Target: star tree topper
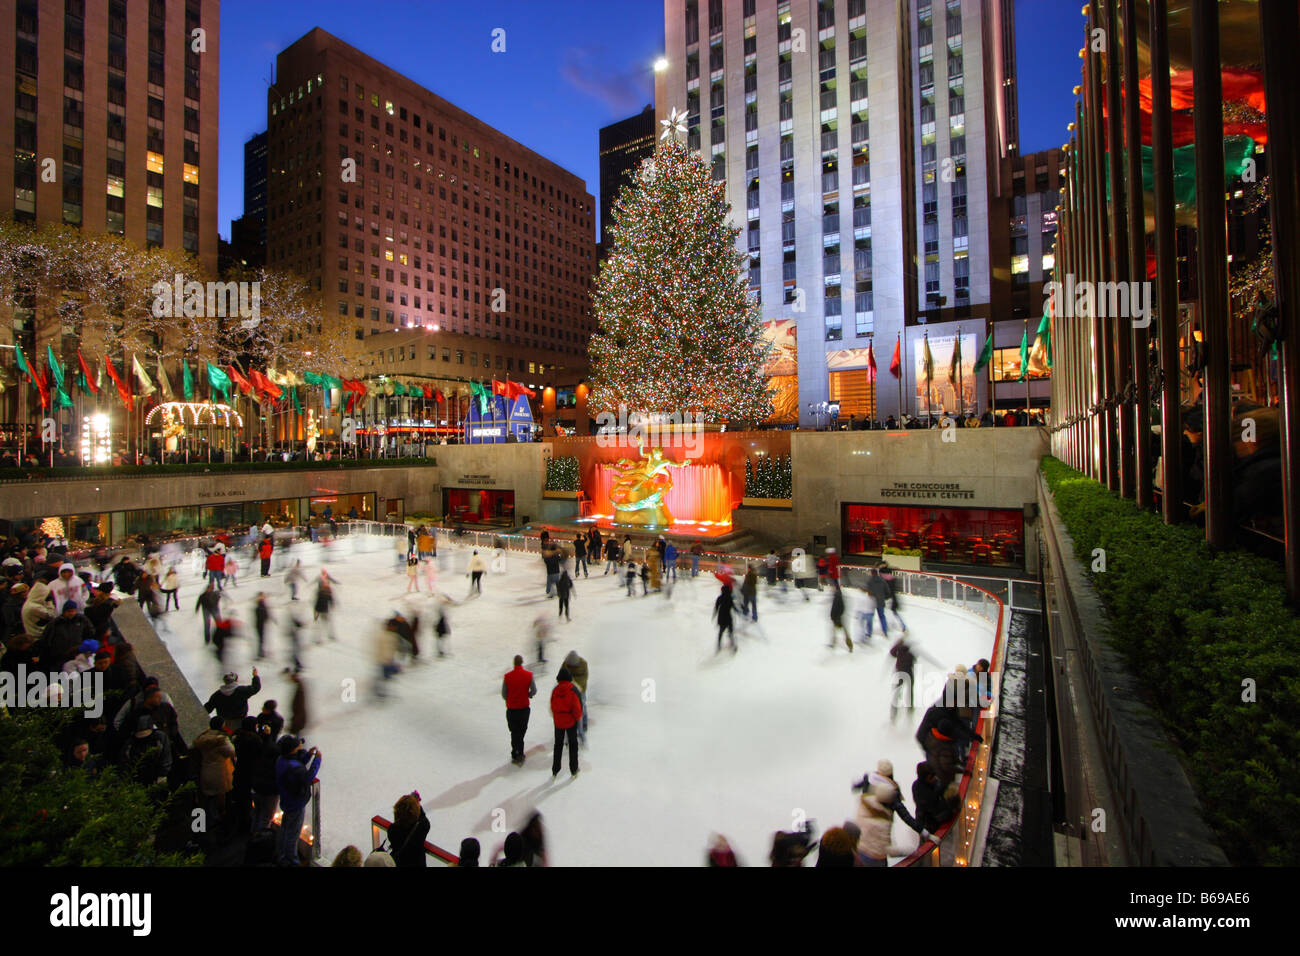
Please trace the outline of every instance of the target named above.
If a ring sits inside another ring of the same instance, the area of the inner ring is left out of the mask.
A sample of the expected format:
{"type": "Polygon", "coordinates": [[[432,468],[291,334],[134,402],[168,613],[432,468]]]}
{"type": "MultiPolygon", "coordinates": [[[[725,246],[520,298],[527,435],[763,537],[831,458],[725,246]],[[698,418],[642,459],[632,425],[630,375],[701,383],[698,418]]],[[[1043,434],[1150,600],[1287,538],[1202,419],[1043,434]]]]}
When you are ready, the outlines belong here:
{"type": "Polygon", "coordinates": [[[676,139],[678,134],[684,134],[688,131],[686,126],[687,116],[686,112],[673,107],[665,120],[660,122],[664,129],[661,135],[661,140],[666,140],[670,138],[676,139]]]}

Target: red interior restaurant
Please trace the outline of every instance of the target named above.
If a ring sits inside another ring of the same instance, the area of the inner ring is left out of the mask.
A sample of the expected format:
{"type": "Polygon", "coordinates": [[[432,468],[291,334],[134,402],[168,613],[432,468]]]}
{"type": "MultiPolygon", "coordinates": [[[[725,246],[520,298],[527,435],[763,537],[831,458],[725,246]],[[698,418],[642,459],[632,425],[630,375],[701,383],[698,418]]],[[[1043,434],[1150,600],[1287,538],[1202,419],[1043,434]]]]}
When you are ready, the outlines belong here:
{"type": "Polygon", "coordinates": [[[1024,517],[1021,509],[1001,509],[859,504],[843,504],[843,529],[845,555],[879,555],[885,546],[903,549],[920,549],[925,560],[957,564],[982,564],[1023,567],[1024,561],[1024,517]]]}
{"type": "Polygon", "coordinates": [[[514,490],[444,488],[443,493],[444,514],[450,522],[481,523],[508,526],[514,522],[514,490]]]}

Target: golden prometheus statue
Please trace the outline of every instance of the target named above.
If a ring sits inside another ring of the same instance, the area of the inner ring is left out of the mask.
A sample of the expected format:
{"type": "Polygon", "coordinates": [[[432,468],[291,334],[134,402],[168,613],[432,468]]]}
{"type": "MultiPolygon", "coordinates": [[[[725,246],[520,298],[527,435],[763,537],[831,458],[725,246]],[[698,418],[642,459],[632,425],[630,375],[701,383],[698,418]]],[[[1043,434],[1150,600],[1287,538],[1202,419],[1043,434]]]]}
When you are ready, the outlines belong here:
{"type": "Polygon", "coordinates": [[[615,524],[648,527],[669,527],[674,521],[664,501],[666,494],[673,487],[668,468],[688,466],[691,461],[675,462],[665,457],[662,448],[656,447],[648,454],[638,445],[639,460],[620,458],[614,467],[617,474],[609,495],[615,507],[615,524]]]}

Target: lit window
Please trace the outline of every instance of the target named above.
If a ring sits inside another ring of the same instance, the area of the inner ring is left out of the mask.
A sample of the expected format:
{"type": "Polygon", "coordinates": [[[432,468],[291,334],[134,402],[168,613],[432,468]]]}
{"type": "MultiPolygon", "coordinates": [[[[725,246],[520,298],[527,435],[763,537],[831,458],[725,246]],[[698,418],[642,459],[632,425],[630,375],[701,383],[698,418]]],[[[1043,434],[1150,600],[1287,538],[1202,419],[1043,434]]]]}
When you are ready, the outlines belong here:
{"type": "Polygon", "coordinates": [[[1028,256],[1025,254],[1019,254],[1012,257],[1011,271],[1013,275],[1020,274],[1024,274],[1028,272],[1028,256]]]}
{"type": "Polygon", "coordinates": [[[185,183],[194,184],[198,185],[199,179],[199,171],[197,166],[187,163],[183,165],[183,179],[185,183]]]}
{"type": "Polygon", "coordinates": [[[387,261],[393,261],[394,257],[394,253],[391,249],[387,249],[384,254],[387,261]]]}
{"type": "Polygon", "coordinates": [[[162,155],[149,150],[147,153],[147,168],[149,172],[161,174],[164,172],[164,160],[162,155]]]}
{"type": "Polygon", "coordinates": [[[124,198],[124,181],[121,177],[109,176],[107,179],[107,195],[119,198],[124,198]]]}
{"type": "Polygon", "coordinates": [[[163,207],[163,191],[161,187],[155,187],[151,186],[147,188],[147,205],[158,208],[163,207]]]}
{"type": "Polygon", "coordinates": [[[1042,268],[1045,273],[1054,269],[1054,254],[1050,253],[1045,253],[1042,258],[1042,268]]]}
{"type": "Polygon", "coordinates": [[[386,112],[390,115],[394,115],[394,106],[392,101],[385,100],[385,108],[386,112]]]}

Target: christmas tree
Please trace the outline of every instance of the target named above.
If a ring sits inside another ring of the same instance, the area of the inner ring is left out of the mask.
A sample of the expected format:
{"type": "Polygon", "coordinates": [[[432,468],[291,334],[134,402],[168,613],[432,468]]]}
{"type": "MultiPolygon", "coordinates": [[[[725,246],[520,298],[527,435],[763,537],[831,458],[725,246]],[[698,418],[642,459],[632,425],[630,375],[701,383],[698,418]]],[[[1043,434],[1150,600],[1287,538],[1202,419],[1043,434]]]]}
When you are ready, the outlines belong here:
{"type": "Polygon", "coordinates": [[[736,249],[738,229],[730,227],[723,183],[713,180],[709,166],[669,134],[642,164],[634,180],[622,189],[613,208],[613,245],[595,282],[594,303],[599,327],[590,344],[592,412],[617,412],[620,404],[641,415],[703,414],[706,421],[761,421],[772,413],[764,369],[768,346],[763,336],[759,306],[748,294],[745,268],[747,256],[736,249]]]}

